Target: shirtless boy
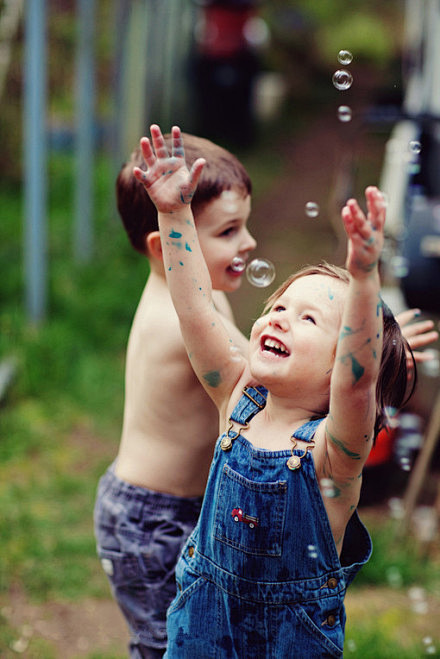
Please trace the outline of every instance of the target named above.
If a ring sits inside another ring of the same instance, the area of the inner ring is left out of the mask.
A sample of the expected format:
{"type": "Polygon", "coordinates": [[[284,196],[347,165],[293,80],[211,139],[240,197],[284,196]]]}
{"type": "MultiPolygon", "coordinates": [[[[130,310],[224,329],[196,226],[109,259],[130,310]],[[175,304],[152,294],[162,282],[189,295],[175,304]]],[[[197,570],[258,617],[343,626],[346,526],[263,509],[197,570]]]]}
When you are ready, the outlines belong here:
{"type": "MultiPolygon", "coordinates": [[[[132,245],[138,251],[149,258],[150,272],[134,318],[129,338],[126,359],[124,415],[121,442],[117,458],[100,481],[95,509],[95,527],[98,553],[116,599],[128,623],[131,635],[130,657],[161,657],[166,649],[166,610],[175,594],[174,568],[181,549],[198,518],[218,429],[218,415],[215,407],[195,376],[183,343],[178,319],[167,286],[161,253],[169,246],[161,244],[155,208],[142,186],[133,176],[134,166],[146,167],[138,148],[122,169],[117,180],[118,209],[132,245]]],[[[208,161],[192,204],[204,256],[207,262],[215,293],[214,304],[222,312],[232,337],[231,354],[236,350],[247,351],[247,341],[234,324],[231,309],[223,292],[233,292],[240,286],[243,274],[232,267],[234,257],[240,257],[245,263],[256,244],[246,228],[251,206],[251,181],[242,164],[229,152],[207,140],[185,134],[185,153],[189,164],[202,156],[208,161]]],[[[169,239],[183,254],[190,249],[177,234],[169,239]]]]}

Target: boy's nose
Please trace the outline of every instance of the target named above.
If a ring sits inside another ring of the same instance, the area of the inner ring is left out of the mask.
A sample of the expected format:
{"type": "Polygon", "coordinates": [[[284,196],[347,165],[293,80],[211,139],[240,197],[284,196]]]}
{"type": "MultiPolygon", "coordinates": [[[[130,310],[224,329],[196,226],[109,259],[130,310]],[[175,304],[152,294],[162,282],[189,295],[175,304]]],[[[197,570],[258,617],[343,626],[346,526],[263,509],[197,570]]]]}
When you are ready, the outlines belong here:
{"type": "Polygon", "coordinates": [[[242,241],[241,251],[251,251],[255,249],[257,245],[256,241],[247,229],[245,229],[244,237],[242,241]]]}

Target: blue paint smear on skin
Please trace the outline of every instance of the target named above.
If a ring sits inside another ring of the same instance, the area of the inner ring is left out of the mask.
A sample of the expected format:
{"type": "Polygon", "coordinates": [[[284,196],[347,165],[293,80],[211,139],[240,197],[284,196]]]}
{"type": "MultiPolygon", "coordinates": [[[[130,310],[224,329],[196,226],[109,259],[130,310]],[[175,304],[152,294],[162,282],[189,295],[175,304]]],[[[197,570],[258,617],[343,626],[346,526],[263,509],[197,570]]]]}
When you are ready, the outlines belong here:
{"type": "Polygon", "coordinates": [[[221,382],[221,379],[219,371],[212,371],[203,375],[203,379],[208,383],[208,385],[214,388],[218,387],[221,382]]]}
{"type": "Polygon", "coordinates": [[[172,230],[170,234],[169,235],[170,238],[175,238],[173,239],[181,238],[182,236],[182,234],[176,231],[172,230]]]}
{"type": "Polygon", "coordinates": [[[351,355],[352,369],[352,373],[354,377],[354,382],[356,383],[359,381],[363,374],[365,369],[364,368],[355,358],[355,357],[351,355]]]}
{"type": "Polygon", "coordinates": [[[179,261],[179,265],[182,266],[185,264],[181,261],[179,261]]]}
{"type": "Polygon", "coordinates": [[[192,250],[189,244],[186,241],[185,245],[185,249],[190,252],[192,252],[192,250]]]}
{"type": "Polygon", "coordinates": [[[328,289],[328,296],[330,300],[333,300],[334,296],[334,292],[330,289],[328,289]]]}

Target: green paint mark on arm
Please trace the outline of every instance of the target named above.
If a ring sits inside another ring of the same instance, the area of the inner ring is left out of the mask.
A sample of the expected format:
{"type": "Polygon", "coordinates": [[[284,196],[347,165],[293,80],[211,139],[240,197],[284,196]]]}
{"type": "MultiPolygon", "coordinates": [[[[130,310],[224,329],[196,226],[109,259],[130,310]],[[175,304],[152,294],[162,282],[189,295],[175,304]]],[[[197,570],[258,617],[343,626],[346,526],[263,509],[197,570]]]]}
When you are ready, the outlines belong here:
{"type": "Polygon", "coordinates": [[[357,383],[361,378],[363,374],[365,369],[364,368],[356,359],[352,354],[351,356],[352,368],[352,372],[354,379],[354,383],[357,383]]]}
{"type": "Polygon", "coordinates": [[[358,453],[350,451],[344,444],[344,443],[339,440],[330,433],[327,428],[327,433],[332,443],[336,446],[346,455],[351,458],[355,460],[359,460],[361,456],[358,453]]]}
{"type": "Polygon", "coordinates": [[[211,371],[203,375],[203,379],[206,381],[209,386],[214,388],[218,387],[221,382],[221,377],[219,371],[211,371]]]}

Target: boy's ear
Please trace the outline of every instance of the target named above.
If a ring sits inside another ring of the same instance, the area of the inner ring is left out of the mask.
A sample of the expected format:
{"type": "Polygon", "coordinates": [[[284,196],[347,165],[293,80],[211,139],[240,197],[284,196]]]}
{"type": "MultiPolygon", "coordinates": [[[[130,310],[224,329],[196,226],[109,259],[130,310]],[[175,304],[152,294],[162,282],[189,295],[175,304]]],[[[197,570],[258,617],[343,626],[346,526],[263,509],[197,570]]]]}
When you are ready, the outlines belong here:
{"type": "Polygon", "coordinates": [[[147,235],[146,240],[146,244],[148,255],[151,258],[162,261],[163,257],[160,236],[160,231],[152,231],[147,235]]]}

